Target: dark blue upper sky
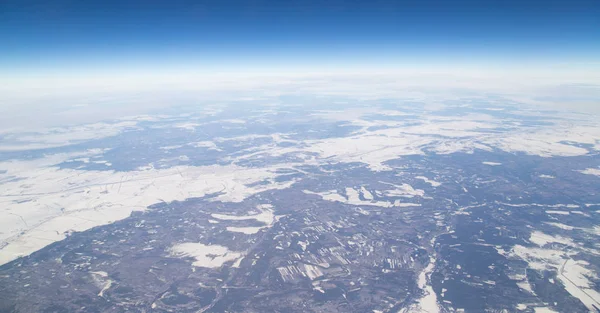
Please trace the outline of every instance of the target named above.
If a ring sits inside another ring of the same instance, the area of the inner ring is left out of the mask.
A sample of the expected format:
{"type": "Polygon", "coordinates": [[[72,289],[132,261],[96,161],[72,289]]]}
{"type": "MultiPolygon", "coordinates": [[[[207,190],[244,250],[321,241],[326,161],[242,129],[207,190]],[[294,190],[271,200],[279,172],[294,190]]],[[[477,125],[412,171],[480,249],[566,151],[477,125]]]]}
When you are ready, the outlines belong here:
{"type": "Polygon", "coordinates": [[[493,1],[449,0],[400,1],[358,0],[336,1],[238,0],[184,1],[116,0],[94,1],[68,0],[2,0],[0,4],[0,65],[6,69],[27,70],[44,68],[126,66],[149,68],[153,66],[185,66],[191,64],[218,66],[269,66],[334,64],[340,66],[402,64],[414,62],[442,64],[448,62],[597,62],[600,58],[600,0],[493,1]]]}

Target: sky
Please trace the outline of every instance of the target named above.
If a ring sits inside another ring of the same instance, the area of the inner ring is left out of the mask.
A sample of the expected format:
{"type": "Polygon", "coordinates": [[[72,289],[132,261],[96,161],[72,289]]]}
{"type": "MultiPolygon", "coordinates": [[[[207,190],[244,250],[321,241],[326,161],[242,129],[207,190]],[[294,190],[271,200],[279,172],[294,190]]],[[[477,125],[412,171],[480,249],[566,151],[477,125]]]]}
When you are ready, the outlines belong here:
{"type": "MultiPolygon", "coordinates": [[[[302,0],[196,0],[192,1],[116,0],[89,1],[73,0],[0,0],[0,114],[18,123],[14,116],[28,114],[24,108],[35,108],[40,112],[50,112],[59,106],[80,107],[95,101],[102,107],[107,103],[104,94],[115,99],[115,92],[170,91],[189,88],[213,91],[235,88],[253,92],[266,85],[267,93],[300,90],[338,93],[357,92],[370,94],[393,91],[418,85],[433,89],[444,87],[471,88],[480,87],[490,91],[505,85],[512,91],[522,87],[515,84],[539,84],[552,97],[593,93],[596,100],[600,94],[600,0],[396,0],[302,0]],[[320,78],[303,81],[303,75],[334,75],[324,80],[320,78]],[[547,88],[553,84],[579,87],[547,88]]],[[[138,101],[137,107],[146,106],[157,95],[150,94],[138,101]]],[[[120,106],[132,101],[128,95],[121,101],[111,100],[120,106]]]]}
{"type": "Polygon", "coordinates": [[[381,0],[312,1],[250,0],[172,1],[131,0],[82,1],[70,0],[5,0],[0,2],[0,65],[5,73],[17,74],[59,70],[63,71],[102,69],[126,70],[177,69],[232,69],[350,67],[384,67],[411,64],[531,64],[594,63],[600,61],[600,0],[519,0],[494,1],[448,0],[395,1],[381,0]]]}

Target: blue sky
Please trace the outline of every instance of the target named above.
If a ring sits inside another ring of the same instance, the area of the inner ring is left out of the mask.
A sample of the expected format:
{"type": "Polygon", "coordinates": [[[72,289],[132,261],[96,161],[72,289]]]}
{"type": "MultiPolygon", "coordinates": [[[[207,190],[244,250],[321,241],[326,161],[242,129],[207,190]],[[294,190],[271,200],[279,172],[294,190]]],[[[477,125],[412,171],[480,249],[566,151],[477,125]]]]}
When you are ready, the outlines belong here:
{"type": "Polygon", "coordinates": [[[232,0],[192,1],[146,1],[5,0],[0,3],[0,65],[6,73],[31,73],[61,70],[124,69],[205,68],[222,69],[239,68],[324,67],[400,66],[407,64],[501,64],[518,66],[522,64],[600,63],[600,0],[494,1],[441,1],[361,1],[357,0],[335,1],[232,0]]]}

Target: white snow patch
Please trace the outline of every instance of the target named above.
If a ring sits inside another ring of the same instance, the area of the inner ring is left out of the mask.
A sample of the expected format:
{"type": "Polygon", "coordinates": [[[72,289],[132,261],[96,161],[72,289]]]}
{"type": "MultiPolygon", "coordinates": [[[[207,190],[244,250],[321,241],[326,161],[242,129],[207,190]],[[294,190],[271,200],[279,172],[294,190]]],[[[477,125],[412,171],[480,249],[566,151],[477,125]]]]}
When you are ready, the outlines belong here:
{"type": "Polygon", "coordinates": [[[594,168],[588,168],[584,170],[579,171],[582,172],[580,173],[591,175],[600,176],[600,169],[594,168]]]}
{"type": "Polygon", "coordinates": [[[544,223],[558,228],[560,228],[566,230],[571,230],[576,229],[576,227],[570,226],[565,224],[552,222],[546,222],[544,223]]]}
{"type": "MultiPolygon", "coordinates": [[[[542,248],[526,247],[520,245],[516,245],[508,252],[503,250],[497,249],[499,253],[511,258],[517,258],[527,262],[529,268],[539,271],[549,270],[557,272],[557,277],[564,286],[566,291],[578,299],[592,311],[594,305],[598,306],[600,303],[600,293],[593,289],[592,279],[597,279],[597,274],[586,267],[588,263],[581,260],[574,260],[570,257],[577,253],[570,249],[564,250],[558,250],[542,248]]],[[[546,243],[560,241],[564,244],[571,244],[571,248],[576,246],[570,239],[558,238],[555,236],[549,236],[545,235],[537,235],[543,239],[533,239],[540,240],[538,244],[546,246],[546,243]]]]}
{"type": "Polygon", "coordinates": [[[573,246],[576,245],[571,239],[562,237],[560,236],[554,236],[548,235],[539,231],[535,231],[531,233],[529,241],[541,247],[542,247],[549,243],[558,243],[569,246],[573,246]]]}
{"type": "Polygon", "coordinates": [[[363,196],[366,200],[373,200],[374,198],[372,194],[363,186],[361,188],[361,192],[363,196]]]}
{"type": "Polygon", "coordinates": [[[323,275],[323,274],[319,267],[314,265],[306,264],[304,264],[303,263],[305,272],[309,279],[313,280],[323,275]]]}
{"type": "Polygon", "coordinates": [[[185,122],[187,123],[183,123],[177,124],[173,127],[178,128],[179,128],[191,131],[195,131],[196,127],[200,126],[202,125],[197,123],[185,122]]]}
{"type": "Polygon", "coordinates": [[[248,234],[255,234],[257,233],[262,229],[266,227],[226,227],[226,228],[228,231],[241,233],[248,234]]]}
{"type": "Polygon", "coordinates": [[[226,262],[235,260],[243,256],[243,253],[231,251],[226,247],[217,245],[207,245],[200,243],[181,243],[172,247],[170,250],[171,255],[177,257],[191,257],[195,258],[193,265],[197,267],[215,268],[219,268],[226,262]]]}
{"type": "MultiPolygon", "coordinates": [[[[6,175],[14,176],[17,180],[1,182],[0,197],[4,202],[0,212],[0,240],[6,244],[0,248],[0,265],[36,251],[56,241],[63,240],[68,232],[85,230],[126,218],[135,210],[144,210],[152,204],[203,196],[214,193],[222,193],[214,201],[240,202],[250,195],[266,190],[287,188],[294,182],[249,185],[277,177],[276,168],[244,168],[233,165],[223,166],[180,166],[163,169],[156,169],[151,166],[143,169],[125,172],[64,169],[53,166],[73,157],[67,154],[60,154],[34,160],[15,160],[0,162],[0,169],[6,169],[6,175]]],[[[265,220],[272,220],[272,213],[263,212],[261,216],[265,220]]]]}
{"type": "Polygon", "coordinates": [[[108,273],[104,271],[92,271],[89,273],[93,274],[98,275],[105,278],[108,277],[108,273]]]}
{"type": "Polygon", "coordinates": [[[112,286],[112,280],[108,280],[98,294],[98,296],[103,297],[105,292],[112,286]]]}
{"type": "Polygon", "coordinates": [[[542,157],[565,156],[576,156],[585,155],[589,153],[588,149],[562,143],[568,141],[582,143],[596,144],[595,140],[600,137],[598,135],[598,130],[593,127],[577,128],[567,123],[563,125],[559,123],[546,128],[541,128],[533,132],[525,130],[519,132],[504,134],[498,137],[487,138],[484,140],[487,144],[508,152],[523,152],[529,155],[537,155],[542,157]]]}
{"type": "Polygon", "coordinates": [[[498,166],[503,164],[501,163],[493,162],[485,161],[481,163],[483,164],[493,166],[498,166]]]}
{"type": "Polygon", "coordinates": [[[551,175],[542,174],[537,177],[549,179],[554,179],[555,177],[551,175]]]}
{"type": "Polygon", "coordinates": [[[312,194],[321,196],[325,200],[335,202],[339,202],[354,205],[360,206],[361,205],[376,206],[388,208],[393,207],[404,207],[421,206],[417,203],[403,203],[398,200],[393,202],[383,201],[377,201],[373,200],[369,201],[360,199],[358,190],[349,187],[345,189],[346,197],[343,196],[337,193],[337,191],[333,190],[322,192],[314,192],[306,190],[302,191],[307,194],[312,194]]]}
{"type": "Polygon", "coordinates": [[[562,282],[568,292],[572,295],[580,300],[590,311],[594,311],[596,307],[600,306],[600,293],[594,289],[594,285],[590,280],[590,278],[597,279],[597,275],[592,271],[584,267],[585,266],[590,264],[582,260],[576,261],[568,258],[564,263],[559,271],[558,279],[562,282]]]}
{"type": "Polygon", "coordinates": [[[222,151],[214,142],[210,141],[197,141],[199,142],[194,142],[187,144],[190,146],[197,148],[208,148],[209,150],[222,151]]]}
{"type": "Polygon", "coordinates": [[[170,146],[164,146],[159,148],[162,150],[167,150],[165,151],[171,150],[178,149],[183,147],[183,145],[174,145],[170,146]]]}
{"type": "Polygon", "coordinates": [[[70,127],[60,127],[50,128],[37,132],[30,132],[21,134],[9,133],[3,133],[4,137],[14,143],[12,144],[0,144],[0,151],[20,151],[61,147],[91,140],[114,136],[129,129],[137,129],[137,121],[123,121],[115,123],[98,123],[74,126],[70,127]]]}
{"type": "Polygon", "coordinates": [[[410,306],[399,311],[399,313],[440,313],[440,308],[438,304],[437,296],[431,285],[429,283],[435,264],[435,258],[430,257],[430,261],[426,268],[420,273],[418,279],[417,283],[419,288],[423,291],[424,295],[418,299],[416,303],[410,306]]]}
{"type": "Polygon", "coordinates": [[[383,192],[386,196],[395,197],[402,197],[411,198],[416,196],[423,197],[424,195],[424,190],[420,189],[414,189],[411,185],[404,183],[400,185],[389,183],[383,182],[379,182],[381,183],[395,187],[395,189],[389,190],[384,190],[383,192]]]}
{"type": "Polygon", "coordinates": [[[272,207],[269,203],[265,205],[260,205],[256,207],[259,211],[253,214],[240,216],[214,213],[210,215],[215,219],[224,220],[250,220],[252,219],[263,223],[267,225],[271,225],[275,217],[272,207]]]}
{"type": "Polygon", "coordinates": [[[246,124],[246,121],[241,119],[226,119],[222,120],[216,121],[220,123],[222,122],[226,123],[239,124],[246,124]]]}
{"type": "Polygon", "coordinates": [[[517,282],[517,286],[526,291],[532,294],[535,294],[528,280],[525,280],[517,282]]]}
{"type": "Polygon", "coordinates": [[[310,243],[307,241],[298,241],[298,245],[300,245],[303,251],[306,251],[306,249],[310,243]]]}
{"type": "Polygon", "coordinates": [[[271,227],[275,219],[275,216],[272,209],[272,205],[268,204],[263,204],[256,207],[257,211],[253,211],[250,215],[246,215],[240,216],[214,213],[210,216],[221,221],[236,220],[255,220],[264,224],[264,226],[252,227],[235,227],[231,226],[225,228],[229,231],[233,232],[237,232],[247,234],[253,234],[258,233],[261,229],[271,227]]]}

